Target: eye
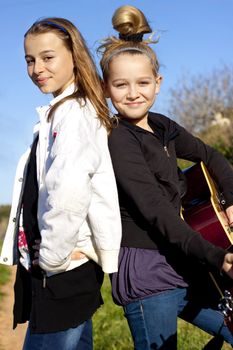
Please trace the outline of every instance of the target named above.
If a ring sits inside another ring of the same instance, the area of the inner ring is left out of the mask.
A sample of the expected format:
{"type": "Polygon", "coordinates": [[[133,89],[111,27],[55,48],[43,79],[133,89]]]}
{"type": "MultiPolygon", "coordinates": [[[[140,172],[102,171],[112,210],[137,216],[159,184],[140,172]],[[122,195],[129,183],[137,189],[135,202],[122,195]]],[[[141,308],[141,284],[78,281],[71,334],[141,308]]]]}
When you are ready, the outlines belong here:
{"type": "Polygon", "coordinates": [[[124,88],[127,84],[123,82],[121,83],[119,83],[115,84],[115,87],[118,88],[124,88]]]}
{"type": "Polygon", "coordinates": [[[54,57],[52,56],[47,56],[42,59],[46,62],[52,59],[54,57]]]}
{"type": "Polygon", "coordinates": [[[139,84],[140,86],[144,86],[149,85],[150,82],[148,81],[140,81],[139,84]]]}
{"type": "Polygon", "coordinates": [[[26,60],[27,66],[31,66],[34,62],[34,59],[30,58],[27,58],[26,60]]]}

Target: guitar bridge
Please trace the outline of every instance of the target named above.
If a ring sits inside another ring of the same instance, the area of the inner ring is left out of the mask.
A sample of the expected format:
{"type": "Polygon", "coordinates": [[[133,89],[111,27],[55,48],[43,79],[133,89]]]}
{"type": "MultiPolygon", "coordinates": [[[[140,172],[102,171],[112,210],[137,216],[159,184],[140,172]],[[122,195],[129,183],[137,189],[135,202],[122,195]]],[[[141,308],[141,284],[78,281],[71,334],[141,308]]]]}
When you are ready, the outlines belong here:
{"type": "Polygon", "coordinates": [[[232,318],[233,304],[233,299],[231,293],[227,290],[225,290],[223,296],[220,301],[218,305],[219,310],[223,313],[224,317],[229,318],[229,317],[232,318]]]}

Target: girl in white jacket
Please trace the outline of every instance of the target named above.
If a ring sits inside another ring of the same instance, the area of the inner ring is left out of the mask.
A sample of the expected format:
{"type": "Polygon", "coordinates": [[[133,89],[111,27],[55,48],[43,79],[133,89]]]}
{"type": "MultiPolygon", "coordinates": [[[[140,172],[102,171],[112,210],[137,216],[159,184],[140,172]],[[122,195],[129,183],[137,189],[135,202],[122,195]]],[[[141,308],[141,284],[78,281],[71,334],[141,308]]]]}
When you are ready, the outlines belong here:
{"type": "MultiPolygon", "coordinates": [[[[117,271],[118,255],[121,237],[121,227],[116,186],[111,162],[107,146],[107,134],[111,127],[108,115],[108,110],[95,66],[81,35],[75,26],[65,18],[47,18],[34,23],[26,33],[24,44],[28,75],[43,93],[51,93],[54,97],[48,106],[38,107],[39,121],[34,130],[34,139],[31,147],[21,158],[17,170],[10,218],[0,258],[0,262],[9,265],[18,264],[15,288],[14,327],[19,323],[29,320],[29,325],[24,345],[24,350],[45,349],[70,350],[79,349],[78,344],[84,328],[89,326],[91,317],[102,302],[100,289],[103,278],[103,272],[110,273],[117,271]]],[[[92,341],[85,345],[86,350],[92,349],[92,341]]]]}

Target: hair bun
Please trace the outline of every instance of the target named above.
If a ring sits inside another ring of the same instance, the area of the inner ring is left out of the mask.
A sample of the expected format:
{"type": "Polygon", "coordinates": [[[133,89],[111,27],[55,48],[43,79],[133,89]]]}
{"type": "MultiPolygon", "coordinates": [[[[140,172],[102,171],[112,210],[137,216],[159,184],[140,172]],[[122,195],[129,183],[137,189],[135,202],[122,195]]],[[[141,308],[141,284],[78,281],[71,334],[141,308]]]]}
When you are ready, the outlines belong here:
{"type": "Polygon", "coordinates": [[[126,41],[138,42],[142,42],[143,38],[143,33],[131,34],[121,34],[120,32],[119,37],[119,39],[126,41]]]}

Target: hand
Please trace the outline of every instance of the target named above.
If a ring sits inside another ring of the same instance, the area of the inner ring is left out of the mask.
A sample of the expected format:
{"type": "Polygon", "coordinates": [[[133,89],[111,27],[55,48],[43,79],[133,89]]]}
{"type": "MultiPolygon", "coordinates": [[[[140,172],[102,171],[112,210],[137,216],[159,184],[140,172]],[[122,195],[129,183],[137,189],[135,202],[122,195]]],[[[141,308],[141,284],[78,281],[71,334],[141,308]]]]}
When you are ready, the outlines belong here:
{"type": "Polygon", "coordinates": [[[233,279],[233,253],[227,253],[224,258],[224,263],[223,261],[222,269],[229,277],[233,279]]]}
{"type": "Polygon", "coordinates": [[[226,214],[228,219],[228,223],[232,228],[233,226],[233,205],[232,205],[226,209],[226,214]]]}
{"type": "MultiPolygon", "coordinates": [[[[34,257],[35,258],[32,262],[33,266],[39,266],[39,252],[41,240],[37,239],[36,241],[35,239],[35,244],[31,247],[35,250],[34,257]]],[[[71,255],[71,260],[80,260],[85,258],[87,256],[83,253],[78,251],[74,251],[71,255]]]]}
{"type": "Polygon", "coordinates": [[[74,251],[71,255],[71,260],[80,260],[85,258],[87,256],[83,253],[78,251],[74,251]]]}
{"type": "Polygon", "coordinates": [[[35,250],[34,257],[36,259],[32,260],[32,265],[35,266],[39,266],[39,252],[41,240],[40,239],[36,239],[35,242],[35,244],[31,247],[35,250]]]}

